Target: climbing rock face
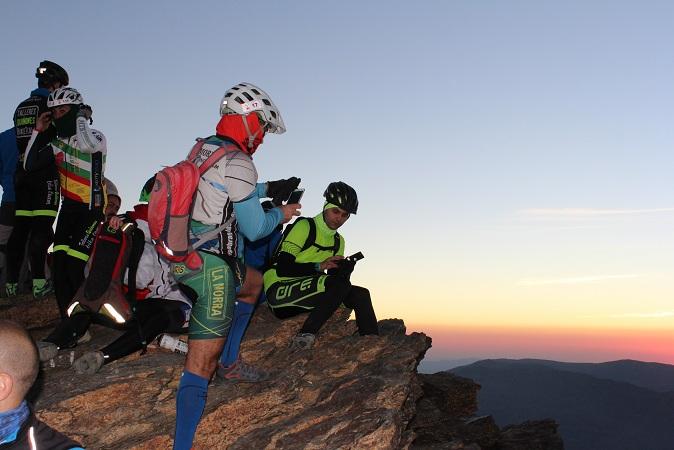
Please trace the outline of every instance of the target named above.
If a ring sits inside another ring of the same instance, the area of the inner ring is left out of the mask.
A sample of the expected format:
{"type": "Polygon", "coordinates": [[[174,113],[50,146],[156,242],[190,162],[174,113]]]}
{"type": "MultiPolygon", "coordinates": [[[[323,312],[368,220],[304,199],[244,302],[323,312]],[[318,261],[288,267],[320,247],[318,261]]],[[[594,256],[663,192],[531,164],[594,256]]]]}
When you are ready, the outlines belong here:
{"type": "MultiPolygon", "coordinates": [[[[233,383],[215,379],[209,387],[207,406],[197,432],[194,449],[397,449],[416,448],[479,449],[516,448],[528,439],[534,442],[549,442],[532,432],[532,426],[507,430],[508,442],[489,416],[475,417],[477,384],[450,374],[417,375],[416,368],[432,341],[422,333],[407,334],[402,320],[394,319],[379,321],[381,336],[359,336],[354,322],[348,320],[350,310],[339,310],[323,328],[311,350],[291,350],[287,345],[300,328],[305,316],[279,321],[264,306],[255,313],[240,352],[244,361],[272,372],[270,381],[259,383],[233,383]]],[[[175,417],[175,396],[185,357],[151,345],[145,355],[135,354],[105,366],[96,375],[77,375],[69,365],[83,353],[100,348],[115,339],[120,332],[94,325],[91,329],[92,340],[71,350],[63,351],[53,360],[43,364],[43,370],[30,396],[41,419],[56,429],[81,442],[88,449],[171,449],[175,417]]],[[[58,311],[33,302],[22,302],[14,306],[3,306],[0,313],[29,327],[36,340],[42,338],[56,325],[58,311]]],[[[556,434],[556,424],[537,427],[546,436],[556,434]]],[[[534,447],[525,448],[557,449],[562,447],[534,447]]]]}

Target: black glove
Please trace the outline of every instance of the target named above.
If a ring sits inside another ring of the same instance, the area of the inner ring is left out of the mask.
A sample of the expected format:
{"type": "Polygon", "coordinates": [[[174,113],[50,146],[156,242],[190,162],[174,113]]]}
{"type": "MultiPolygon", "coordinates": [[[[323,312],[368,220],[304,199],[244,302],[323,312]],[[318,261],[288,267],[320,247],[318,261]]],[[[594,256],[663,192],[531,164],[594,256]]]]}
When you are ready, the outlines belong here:
{"type": "Polygon", "coordinates": [[[79,110],[77,114],[77,117],[84,117],[84,118],[89,120],[90,125],[93,124],[92,113],[93,113],[92,108],[88,105],[84,104],[80,104],[79,110]]]}
{"type": "Polygon", "coordinates": [[[272,198],[273,203],[279,207],[283,202],[287,200],[290,195],[297,187],[300,183],[302,179],[295,177],[267,182],[267,197],[272,198]]]}
{"type": "Polygon", "coordinates": [[[328,275],[332,275],[344,278],[350,281],[350,277],[354,269],[356,262],[348,259],[342,259],[337,261],[338,266],[337,268],[328,270],[328,275]]]}

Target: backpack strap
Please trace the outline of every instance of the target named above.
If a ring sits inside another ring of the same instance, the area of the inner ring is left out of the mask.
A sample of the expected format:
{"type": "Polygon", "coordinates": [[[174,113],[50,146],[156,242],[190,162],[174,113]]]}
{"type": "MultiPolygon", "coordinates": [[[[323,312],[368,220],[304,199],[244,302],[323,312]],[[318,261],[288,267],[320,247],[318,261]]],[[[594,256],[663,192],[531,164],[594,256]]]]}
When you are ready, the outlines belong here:
{"type": "Polygon", "coordinates": [[[340,246],[340,237],[339,233],[335,232],[334,239],[333,256],[336,255],[339,250],[340,246]]]}
{"type": "Polygon", "coordinates": [[[140,338],[142,347],[141,351],[141,355],[147,352],[147,343],[141,329],[140,322],[135,316],[137,300],[136,299],[136,281],[137,271],[144,248],[144,243],[145,243],[143,231],[135,227],[131,234],[131,249],[128,262],[127,292],[126,297],[133,312],[137,328],[139,338],[140,338]]]}
{"type": "MultiPolygon", "coordinates": [[[[239,148],[230,143],[226,143],[220,146],[207,157],[198,167],[200,175],[202,175],[229,152],[239,151],[239,148]]],[[[206,140],[202,138],[198,138],[196,143],[192,148],[186,159],[189,161],[194,162],[197,157],[202,150],[206,142],[206,140]]]]}
{"type": "Polygon", "coordinates": [[[316,224],[313,217],[300,217],[294,222],[285,228],[282,237],[279,242],[273,255],[271,265],[275,264],[275,260],[278,256],[281,250],[281,245],[283,241],[289,234],[292,228],[301,220],[307,220],[309,227],[309,231],[306,239],[300,250],[304,251],[313,246],[321,250],[331,251],[335,255],[339,251],[340,243],[340,237],[339,233],[335,232],[333,246],[328,247],[319,245],[316,242],[316,224]]]}
{"type": "Polygon", "coordinates": [[[316,243],[316,226],[315,221],[313,217],[309,217],[305,219],[309,221],[309,233],[307,238],[302,248],[302,251],[306,250],[312,246],[324,251],[332,251],[334,257],[339,250],[340,244],[340,237],[339,233],[335,232],[334,237],[334,241],[333,246],[328,247],[320,245],[316,243]]]}
{"type": "Polygon", "coordinates": [[[186,160],[190,161],[194,161],[194,160],[202,148],[205,143],[205,139],[201,138],[197,138],[195,143],[189,153],[186,159],[186,160]]]}
{"type": "Polygon", "coordinates": [[[304,244],[302,247],[301,251],[306,250],[315,244],[316,236],[316,226],[315,221],[312,217],[308,217],[304,219],[307,220],[309,225],[309,232],[306,239],[304,244]]]}
{"type": "MultiPolygon", "coordinates": [[[[198,166],[199,174],[202,175],[227,154],[239,150],[236,146],[230,143],[226,143],[225,145],[221,145],[214,151],[198,166]]],[[[192,249],[196,250],[209,241],[219,236],[222,230],[226,228],[227,224],[221,224],[221,225],[212,230],[199,235],[199,239],[191,245],[192,249]]],[[[187,158],[188,161],[194,162],[200,152],[207,141],[202,138],[197,138],[197,141],[191,150],[187,158]]]]}
{"type": "MultiPolygon", "coordinates": [[[[269,268],[275,265],[277,261],[278,256],[281,251],[281,247],[283,242],[289,234],[292,229],[296,224],[302,220],[308,219],[307,217],[299,216],[292,224],[287,224],[283,230],[282,235],[275,248],[269,261],[269,268]]],[[[311,223],[310,225],[310,233],[311,231],[311,223]]],[[[314,230],[315,233],[315,227],[314,230]]],[[[306,240],[309,241],[309,239],[306,240]]]]}
{"type": "Polygon", "coordinates": [[[203,233],[199,235],[199,239],[191,245],[192,249],[196,250],[202,246],[209,241],[219,236],[222,230],[226,228],[227,224],[221,224],[221,225],[212,230],[203,233]]]}
{"type": "Polygon", "coordinates": [[[135,309],[136,297],[136,277],[139,264],[144,248],[144,232],[136,227],[131,234],[131,249],[127,266],[128,268],[127,292],[126,297],[133,309],[135,309]]]}

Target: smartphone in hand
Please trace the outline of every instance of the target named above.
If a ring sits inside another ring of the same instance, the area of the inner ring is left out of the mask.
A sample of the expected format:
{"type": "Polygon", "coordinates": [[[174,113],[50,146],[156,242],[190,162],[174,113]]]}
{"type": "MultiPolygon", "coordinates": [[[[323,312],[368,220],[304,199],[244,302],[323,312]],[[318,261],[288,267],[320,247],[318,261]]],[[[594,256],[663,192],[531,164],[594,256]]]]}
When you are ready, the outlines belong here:
{"type": "Polygon", "coordinates": [[[348,260],[354,262],[358,261],[364,258],[364,256],[361,251],[356,253],[346,258],[348,260]]]}
{"type": "Polygon", "coordinates": [[[294,190],[287,199],[286,204],[295,204],[300,203],[300,201],[305,191],[305,189],[301,188],[294,190]]]}

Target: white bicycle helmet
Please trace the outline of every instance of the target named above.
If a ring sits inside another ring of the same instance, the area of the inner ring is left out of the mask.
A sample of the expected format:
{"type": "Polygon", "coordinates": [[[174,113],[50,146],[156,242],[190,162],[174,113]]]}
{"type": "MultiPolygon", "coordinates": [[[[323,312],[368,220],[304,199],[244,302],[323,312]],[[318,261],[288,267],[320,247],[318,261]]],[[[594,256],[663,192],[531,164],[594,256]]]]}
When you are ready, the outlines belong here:
{"type": "Polygon", "coordinates": [[[253,84],[252,83],[240,83],[226,91],[220,104],[220,115],[233,114],[246,115],[252,112],[258,113],[262,118],[265,123],[265,128],[267,132],[278,134],[283,134],[286,130],[282,117],[278,109],[266,92],[253,84]]]}
{"type": "Polygon", "coordinates": [[[48,108],[58,107],[57,106],[73,104],[78,105],[83,104],[83,99],[80,93],[76,89],[69,87],[63,87],[58,89],[51,93],[48,98],[47,103],[48,108]]]}

